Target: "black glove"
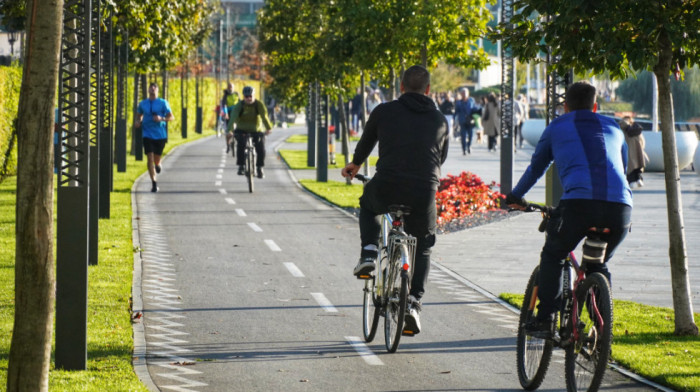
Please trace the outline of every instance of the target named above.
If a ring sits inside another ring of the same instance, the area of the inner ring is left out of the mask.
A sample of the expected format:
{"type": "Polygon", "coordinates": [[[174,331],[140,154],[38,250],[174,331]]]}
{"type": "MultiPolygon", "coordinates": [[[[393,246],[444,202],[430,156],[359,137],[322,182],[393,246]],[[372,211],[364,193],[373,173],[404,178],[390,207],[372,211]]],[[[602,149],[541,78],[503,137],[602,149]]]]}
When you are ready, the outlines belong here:
{"type": "Polygon", "coordinates": [[[510,205],[515,204],[523,207],[527,207],[528,203],[524,198],[515,196],[511,193],[507,193],[505,200],[506,205],[510,205]]]}

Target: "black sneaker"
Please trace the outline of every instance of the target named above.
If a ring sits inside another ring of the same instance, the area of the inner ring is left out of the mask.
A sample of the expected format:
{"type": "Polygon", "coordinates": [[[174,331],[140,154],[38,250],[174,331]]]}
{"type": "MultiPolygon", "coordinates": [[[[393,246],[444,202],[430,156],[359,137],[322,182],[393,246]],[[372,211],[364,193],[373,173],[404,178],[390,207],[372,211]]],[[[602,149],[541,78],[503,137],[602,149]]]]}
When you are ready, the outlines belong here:
{"type": "Polygon", "coordinates": [[[265,178],[265,175],[262,167],[258,167],[257,170],[257,177],[261,179],[265,178]]]}
{"type": "Polygon", "coordinates": [[[375,265],[376,257],[361,257],[353,271],[353,274],[359,279],[369,279],[372,277],[371,274],[375,269],[375,265]]]}
{"type": "Polygon", "coordinates": [[[155,169],[156,173],[161,173],[161,166],[159,165],[155,165],[155,169]]]}
{"type": "Polygon", "coordinates": [[[526,323],[524,327],[527,335],[537,338],[541,339],[552,340],[554,336],[554,323],[550,320],[540,320],[534,319],[526,323]]]}
{"type": "Polygon", "coordinates": [[[245,173],[244,166],[239,166],[237,174],[240,175],[244,175],[245,173]]]}
{"type": "Polygon", "coordinates": [[[405,316],[405,321],[402,333],[403,336],[413,336],[421,332],[421,327],[418,309],[414,307],[410,306],[405,316]]]}
{"type": "Polygon", "coordinates": [[[152,182],[152,187],[151,192],[153,192],[154,193],[159,191],[159,187],[158,187],[156,182],[152,182]]]}

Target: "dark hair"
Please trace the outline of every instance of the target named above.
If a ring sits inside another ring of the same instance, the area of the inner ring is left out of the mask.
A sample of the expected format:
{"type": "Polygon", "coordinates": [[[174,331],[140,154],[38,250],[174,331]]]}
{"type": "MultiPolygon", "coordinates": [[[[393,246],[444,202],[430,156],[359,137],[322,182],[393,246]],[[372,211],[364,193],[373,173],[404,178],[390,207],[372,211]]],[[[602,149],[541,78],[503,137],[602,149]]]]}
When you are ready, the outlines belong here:
{"type": "Polygon", "coordinates": [[[419,65],[415,65],[408,68],[404,73],[402,80],[405,92],[424,93],[430,84],[430,74],[427,69],[419,65]]]}
{"type": "Polygon", "coordinates": [[[242,91],[243,95],[246,96],[253,96],[254,92],[254,88],[250,86],[245,86],[242,91]]]}
{"type": "Polygon", "coordinates": [[[596,96],[596,88],[587,81],[579,81],[569,86],[566,92],[566,96],[565,100],[569,111],[582,110],[584,109],[589,110],[593,110],[596,96]]]}
{"type": "Polygon", "coordinates": [[[154,87],[158,88],[158,84],[154,82],[149,84],[149,88],[154,87]]]}

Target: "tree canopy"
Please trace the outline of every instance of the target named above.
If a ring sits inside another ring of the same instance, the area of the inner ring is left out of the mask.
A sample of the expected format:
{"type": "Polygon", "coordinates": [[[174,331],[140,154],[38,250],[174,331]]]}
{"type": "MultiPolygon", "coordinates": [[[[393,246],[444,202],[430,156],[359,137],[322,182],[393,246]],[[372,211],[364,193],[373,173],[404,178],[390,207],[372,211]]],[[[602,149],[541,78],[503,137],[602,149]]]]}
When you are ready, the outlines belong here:
{"type": "Polygon", "coordinates": [[[433,0],[412,1],[392,0],[338,0],[327,2],[316,0],[268,0],[259,15],[261,47],[268,57],[268,70],[275,80],[273,87],[283,96],[305,98],[306,85],[314,81],[322,82],[325,88],[349,84],[341,81],[357,78],[363,70],[387,84],[402,69],[413,64],[422,64],[431,69],[440,61],[463,67],[484,68],[488,63],[488,57],[478,45],[478,39],[484,35],[491,13],[485,8],[487,0],[457,0],[448,2],[433,0]]]}

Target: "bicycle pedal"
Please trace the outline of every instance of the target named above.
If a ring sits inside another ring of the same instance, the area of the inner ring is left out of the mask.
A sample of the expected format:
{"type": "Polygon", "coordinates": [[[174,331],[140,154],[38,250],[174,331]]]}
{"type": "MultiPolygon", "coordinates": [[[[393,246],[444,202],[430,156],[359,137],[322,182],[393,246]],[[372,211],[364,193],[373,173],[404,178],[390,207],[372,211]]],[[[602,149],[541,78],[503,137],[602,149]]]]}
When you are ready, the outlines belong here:
{"type": "Polygon", "coordinates": [[[360,280],[367,280],[372,278],[373,276],[369,274],[359,274],[361,275],[356,275],[357,279],[360,280]]]}
{"type": "Polygon", "coordinates": [[[417,334],[413,331],[409,330],[403,330],[402,332],[402,336],[406,336],[411,337],[415,336],[417,334]]]}

